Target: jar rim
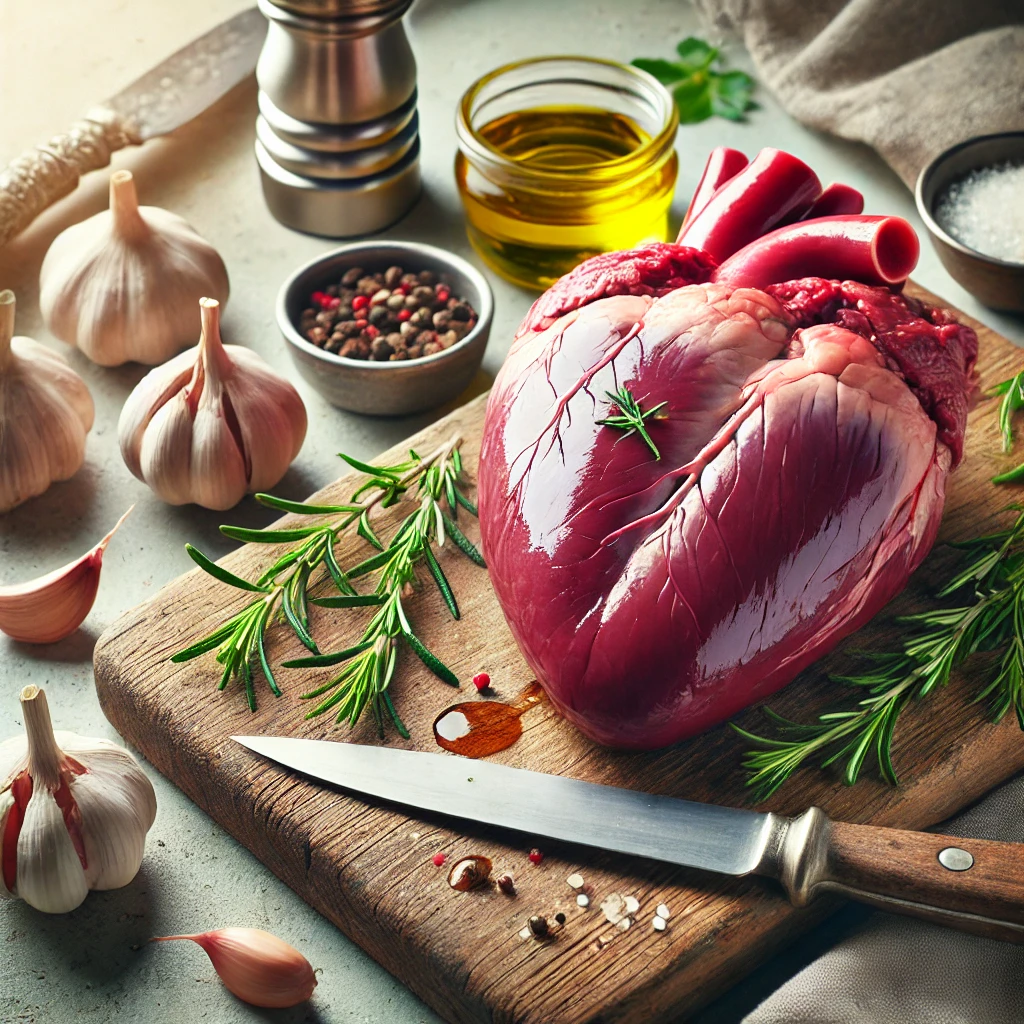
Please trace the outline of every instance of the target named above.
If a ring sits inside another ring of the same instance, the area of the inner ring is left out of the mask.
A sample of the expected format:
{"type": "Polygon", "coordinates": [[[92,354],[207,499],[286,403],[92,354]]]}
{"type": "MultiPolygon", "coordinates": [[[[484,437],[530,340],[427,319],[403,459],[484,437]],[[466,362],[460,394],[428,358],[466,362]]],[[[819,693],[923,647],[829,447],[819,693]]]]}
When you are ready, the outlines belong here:
{"type": "Polygon", "coordinates": [[[545,181],[562,185],[579,177],[582,168],[554,168],[525,165],[513,160],[486,140],[472,125],[473,103],[487,86],[511,72],[532,68],[541,69],[561,63],[597,66],[612,69],[643,89],[644,95],[655,103],[662,122],[660,129],[629,154],[586,166],[585,171],[592,181],[595,174],[613,179],[621,172],[632,175],[639,163],[656,159],[673,148],[679,123],[675,103],[665,87],[646,71],[609,59],[586,56],[555,54],[506,63],[475,80],[463,95],[457,106],[456,129],[460,148],[469,159],[476,159],[504,169],[526,174],[535,182],[545,181]]]}

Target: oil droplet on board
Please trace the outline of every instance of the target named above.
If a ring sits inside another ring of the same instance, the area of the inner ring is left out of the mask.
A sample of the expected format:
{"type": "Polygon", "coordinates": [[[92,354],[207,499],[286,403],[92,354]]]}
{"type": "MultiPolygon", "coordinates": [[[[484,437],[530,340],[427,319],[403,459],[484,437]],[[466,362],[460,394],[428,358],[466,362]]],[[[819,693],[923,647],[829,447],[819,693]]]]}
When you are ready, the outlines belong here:
{"type": "Polygon", "coordinates": [[[484,757],[505,749],[512,745],[522,734],[521,715],[543,700],[543,692],[535,680],[519,696],[514,703],[492,700],[463,702],[445,709],[435,720],[433,725],[434,737],[439,746],[451,752],[472,758],[484,757]]]}

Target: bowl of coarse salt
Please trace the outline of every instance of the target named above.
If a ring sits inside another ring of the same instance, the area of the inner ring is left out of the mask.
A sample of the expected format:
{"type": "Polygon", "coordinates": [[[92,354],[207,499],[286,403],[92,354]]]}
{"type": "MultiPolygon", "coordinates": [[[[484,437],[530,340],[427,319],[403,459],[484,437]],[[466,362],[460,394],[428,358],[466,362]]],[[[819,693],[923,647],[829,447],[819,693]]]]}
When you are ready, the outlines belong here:
{"type": "Polygon", "coordinates": [[[949,148],[930,162],[921,173],[916,184],[916,203],[940,259],[951,275],[980,301],[995,310],[1024,312],[1024,130],[976,137],[949,148]]]}

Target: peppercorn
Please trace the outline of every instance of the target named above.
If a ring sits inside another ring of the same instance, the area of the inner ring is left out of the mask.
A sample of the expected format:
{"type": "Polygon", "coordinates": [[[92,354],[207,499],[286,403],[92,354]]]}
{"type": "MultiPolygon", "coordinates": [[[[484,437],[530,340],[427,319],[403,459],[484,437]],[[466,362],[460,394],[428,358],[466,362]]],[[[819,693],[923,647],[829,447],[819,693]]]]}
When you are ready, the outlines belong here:
{"type": "Polygon", "coordinates": [[[489,689],[491,681],[488,673],[484,672],[480,672],[473,676],[472,681],[473,684],[479,693],[480,692],[489,689]]]}
{"type": "Polygon", "coordinates": [[[363,269],[358,267],[352,267],[342,277],[340,282],[342,286],[353,287],[359,279],[363,276],[363,269]]]}
{"type": "Polygon", "coordinates": [[[506,873],[499,877],[496,881],[497,886],[502,893],[506,895],[515,895],[515,888],[512,876],[506,873]]]}
{"type": "Polygon", "coordinates": [[[538,915],[534,915],[529,920],[528,925],[531,932],[535,938],[539,939],[546,938],[549,933],[549,928],[548,923],[545,917],[538,915]]]}
{"type": "Polygon", "coordinates": [[[391,266],[384,272],[384,282],[387,287],[392,288],[399,283],[403,275],[403,269],[399,266],[391,266]]]}
{"type": "Polygon", "coordinates": [[[528,858],[532,864],[538,865],[542,862],[544,854],[537,848],[534,848],[530,850],[528,858]]]}
{"type": "Polygon", "coordinates": [[[560,925],[564,925],[566,921],[566,916],[563,912],[558,912],[555,916],[556,922],[560,925]]]}
{"type": "Polygon", "coordinates": [[[390,311],[384,304],[380,304],[371,307],[368,316],[369,323],[378,326],[388,321],[391,317],[390,311]]]}
{"type": "Polygon", "coordinates": [[[404,306],[405,300],[405,296],[400,292],[392,292],[386,300],[385,304],[388,310],[395,311],[401,310],[404,306]]]}
{"type": "Polygon", "coordinates": [[[385,337],[379,336],[373,340],[371,347],[371,358],[378,361],[388,360],[395,350],[385,337]]]}
{"type": "Polygon", "coordinates": [[[369,298],[364,294],[357,294],[352,300],[350,304],[352,309],[355,311],[364,310],[369,304],[369,298]]]}

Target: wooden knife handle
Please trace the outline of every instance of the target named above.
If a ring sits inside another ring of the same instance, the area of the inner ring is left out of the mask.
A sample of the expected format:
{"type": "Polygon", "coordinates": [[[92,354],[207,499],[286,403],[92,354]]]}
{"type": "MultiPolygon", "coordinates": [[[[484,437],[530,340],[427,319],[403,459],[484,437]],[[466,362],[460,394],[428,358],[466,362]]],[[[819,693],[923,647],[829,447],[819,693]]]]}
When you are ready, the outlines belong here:
{"type": "Polygon", "coordinates": [[[117,113],[107,108],[96,108],[64,134],[58,135],[14,160],[0,175],[0,246],[4,245],[28,226],[39,213],[74,189],[83,174],[109,164],[112,153],[131,144],[138,144],[142,140],[133,128],[122,121],[117,113]]]}
{"type": "Polygon", "coordinates": [[[1024,845],[834,822],[816,807],[790,822],[779,855],[779,877],[795,905],[804,905],[825,891],[838,893],[887,911],[909,915],[990,938],[1024,942],[1024,845]]]}

